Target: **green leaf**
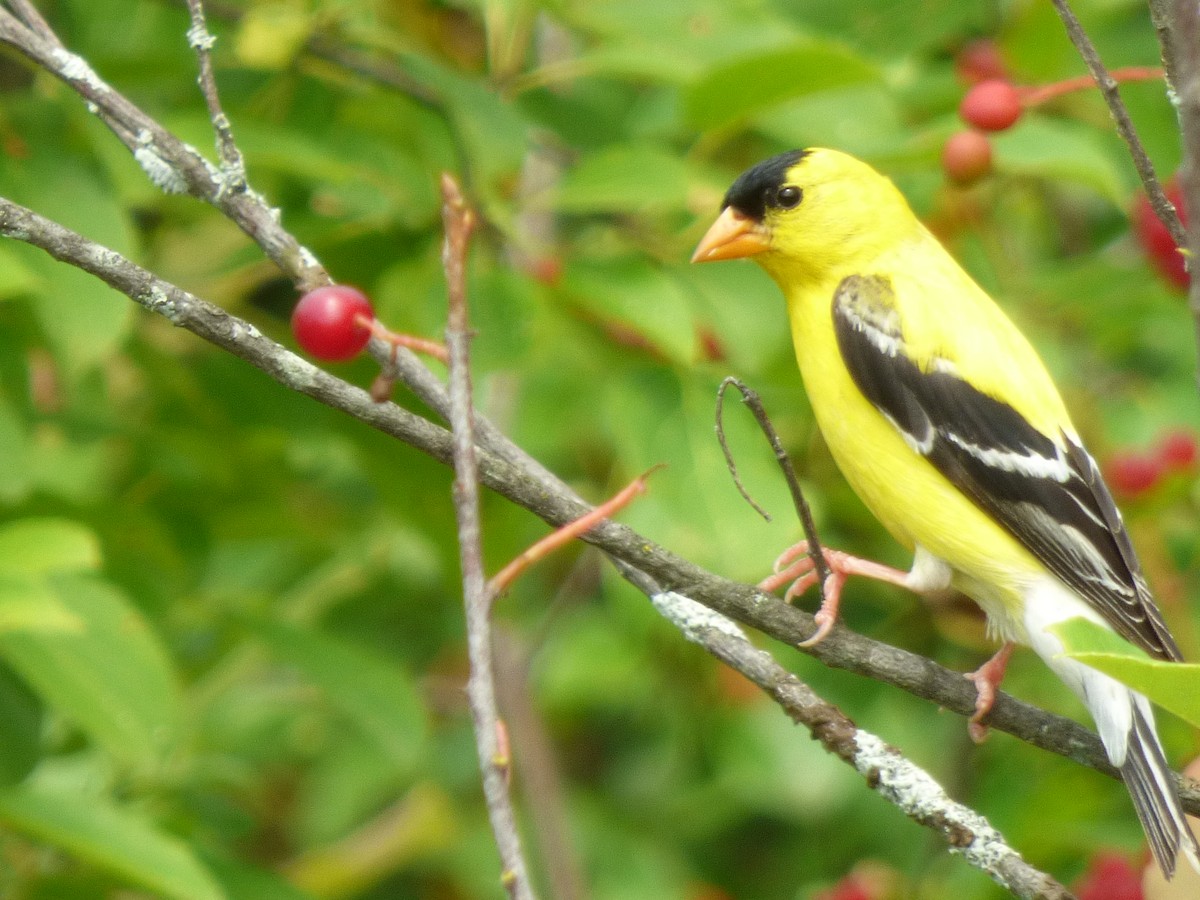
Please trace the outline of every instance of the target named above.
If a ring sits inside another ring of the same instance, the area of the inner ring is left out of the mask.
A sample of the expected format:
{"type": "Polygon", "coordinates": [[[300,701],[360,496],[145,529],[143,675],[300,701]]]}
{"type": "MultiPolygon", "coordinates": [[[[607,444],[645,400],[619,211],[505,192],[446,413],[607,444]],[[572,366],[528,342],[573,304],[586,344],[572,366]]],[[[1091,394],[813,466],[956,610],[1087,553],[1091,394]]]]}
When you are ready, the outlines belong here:
{"type": "Polygon", "coordinates": [[[6,245],[0,245],[0,298],[8,298],[19,295],[33,292],[39,284],[39,279],[37,275],[29,266],[25,265],[19,255],[6,245]]]}
{"type": "Polygon", "coordinates": [[[1195,726],[1200,726],[1200,665],[1150,659],[1145,653],[1130,644],[1109,629],[1085,619],[1074,618],[1049,629],[1062,641],[1067,656],[1107,674],[1147,696],[1151,701],[1195,726]]]}
{"type": "Polygon", "coordinates": [[[135,764],[152,764],[176,733],[179,722],[178,689],[170,661],[158,639],[139,614],[117,590],[89,575],[61,575],[46,579],[59,603],[82,624],[78,630],[0,632],[0,656],[5,659],[45,701],[71,719],[118,759],[135,764]]]}
{"type": "Polygon", "coordinates": [[[712,69],[685,94],[685,114],[690,124],[702,128],[713,128],[754,114],[788,100],[825,90],[879,79],[878,69],[840,43],[826,40],[805,40],[791,46],[748,56],[712,69]]]}
{"type": "Polygon", "coordinates": [[[626,259],[599,265],[578,264],[569,268],[563,283],[564,290],[591,315],[611,328],[632,330],[637,338],[649,343],[654,349],[677,361],[691,364],[696,352],[696,334],[689,299],[681,283],[664,270],[641,259],[626,259]]]}
{"type": "Polygon", "coordinates": [[[313,900],[313,895],[300,890],[280,875],[265,869],[256,867],[230,857],[216,855],[210,852],[202,852],[202,862],[221,884],[223,900],[313,900]]]}
{"type": "Polygon", "coordinates": [[[568,171],[562,182],[553,192],[550,199],[555,207],[564,212],[607,212],[626,213],[654,208],[666,208],[680,206],[686,196],[690,179],[688,169],[676,154],[650,146],[623,144],[585,156],[579,165],[568,171]]]}
{"type": "Polygon", "coordinates": [[[61,848],[161,896],[178,900],[222,900],[225,896],[211,876],[182,841],[163,832],[150,822],[101,798],[83,796],[75,790],[54,790],[42,787],[24,786],[0,791],[0,821],[29,836],[61,848]]]}
{"type": "Polygon", "coordinates": [[[8,404],[0,396],[0,457],[4,462],[0,467],[0,501],[14,503],[24,498],[30,491],[32,483],[30,468],[30,458],[29,437],[24,424],[8,404]]]}
{"type": "MultiPolygon", "coordinates": [[[[15,243],[6,245],[9,254],[16,257],[23,268],[37,277],[37,290],[30,296],[32,308],[50,347],[66,372],[75,377],[112,353],[126,337],[134,322],[134,305],[128,298],[82,270],[60,263],[39,250],[15,243]]],[[[0,189],[16,200],[118,252],[128,254],[135,243],[127,215],[97,173],[67,156],[36,155],[24,160],[7,159],[5,167],[0,167],[0,189]]],[[[60,130],[52,139],[64,140],[60,130]]],[[[37,124],[38,129],[49,127],[45,122],[37,124]]]]}
{"type": "Polygon", "coordinates": [[[0,572],[0,635],[9,632],[29,633],[81,632],[85,629],[82,621],[63,604],[57,594],[44,578],[21,573],[11,574],[0,572]]]}
{"type": "Polygon", "coordinates": [[[312,17],[300,4],[285,2],[268,2],[251,5],[241,18],[234,45],[237,58],[248,67],[271,70],[282,69],[290,64],[309,38],[314,25],[312,17]]]}
{"type": "Polygon", "coordinates": [[[402,765],[413,764],[418,757],[425,737],[425,725],[422,707],[411,678],[396,664],[350,642],[313,631],[280,624],[265,624],[259,632],[276,658],[293,666],[326,694],[332,704],[402,765]]]}
{"type": "Polygon", "coordinates": [[[1119,207],[1124,207],[1133,188],[1126,176],[1127,164],[1111,152],[1104,136],[1089,126],[1031,115],[1024,118],[1019,127],[992,136],[996,157],[997,169],[1005,173],[1032,176],[1049,180],[1071,182],[1090,188],[1119,207]]]}
{"type": "Polygon", "coordinates": [[[85,526],[67,519],[45,518],[25,518],[0,527],[0,572],[40,575],[58,571],[96,570],[101,564],[101,554],[98,540],[93,532],[85,526]]]}
{"type": "Polygon", "coordinates": [[[42,706],[35,695],[20,681],[8,667],[0,665],[0,720],[3,724],[3,738],[0,742],[0,786],[14,784],[24,778],[36,766],[41,748],[42,706]]]}

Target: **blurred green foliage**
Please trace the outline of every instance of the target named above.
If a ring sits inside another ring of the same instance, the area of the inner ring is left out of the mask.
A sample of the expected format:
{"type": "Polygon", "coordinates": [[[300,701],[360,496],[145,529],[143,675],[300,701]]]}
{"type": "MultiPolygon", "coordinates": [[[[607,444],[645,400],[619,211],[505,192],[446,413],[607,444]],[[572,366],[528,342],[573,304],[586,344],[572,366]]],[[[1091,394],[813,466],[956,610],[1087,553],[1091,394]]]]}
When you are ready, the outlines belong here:
{"type": "MultiPolygon", "coordinates": [[[[623,520],[715,572],[755,580],[798,532],[766,446],[736,409],[727,418],[744,480],[778,518],[762,523],[733,490],[711,431],[715,386],[732,371],[759,388],[796,458],[828,543],[903,565],[905,560],[839,479],[813,428],[775,289],[751,264],[691,267],[685,261],[736,173],[761,157],[794,146],[833,144],[881,166],[1046,354],[1095,453],[1150,445],[1164,427],[1197,427],[1193,336],[1185,303],[1155,279],[1128,230],[1134,173],[1095,93],[1068,95],[996,139],[997,175],[969,192],[946,187],[937,160],[962,94],[953,56],[971,38],[994,37],[1020,83],[1043,83],[1083,73],[1048,3],[945,0],[458,1],[254,0],[210,8],[221,92],[255,184],[337,279],[366,289],[389,327],[437,337],[444,323],[436,174],[459,172],[487,223],[475,243],[471,280],[479,406],[518,441],[595,501],[656,463],[668,463],[623,520]]],[[[448,472],[425,458],[280,386],[43,254],[9,241],[0,253],[0,895],[16,898],[501,898],[462,690],[466,667],[448,472]]],[[[865,861],[891,871],[895,896],[989,898],[1001,891],[874,795],[755,691],[688,644],[594,556],[576,546],[534,569],[498,607],[521,812],[541,888],[576,871],[596,900],[807,897],[865,861]]],[[[0,192],[119,251],[291,345],[286,318],[295,294],[233,225],[189,198],[159,194],[124,149],[63,85],[0,52],[0,192]]],[[[1070,880],[1100,846],[1136,851],[1141,835],[1121,785],[1000,735],[976,749],[960,721],[908,696],[780,650],[786,664],[992,819],[1029,860],[1070,880]]],[[[44,14],[102,76],[200,149],[213,146],[180,2],[46,0],[44,14]]],[[[1185,472],[1126,504],[1130,526],[1186,654],[1196,659],[1197,493],[1185,472]]],[[[848,625],[966,669],[986,650],[977,619],[863,583],[846,606],[848,625]]],[[[1151,64],[1159,57],[1143,3],[1087,0],[1077,10],[1110,65],[1151,64]]],[[[1168,174],[1178,163],[1178,130],[1160,83],[1123,90],[1155,162],[1168,174]]],[[[493,572],[547,530],[527,513],[486,498],[486,561],[493,572]]],[[[1020,696],[1067,712],[1076,710],[1040,662],[1019,655],[1007,686],[1020,696]]],[[[1173,760],[1196,754],[1196,737],[1169,720],[1163,731],[1173,760]]],[[[374,375],[366,359],[337,369],[359,385],[374,375]]]]}

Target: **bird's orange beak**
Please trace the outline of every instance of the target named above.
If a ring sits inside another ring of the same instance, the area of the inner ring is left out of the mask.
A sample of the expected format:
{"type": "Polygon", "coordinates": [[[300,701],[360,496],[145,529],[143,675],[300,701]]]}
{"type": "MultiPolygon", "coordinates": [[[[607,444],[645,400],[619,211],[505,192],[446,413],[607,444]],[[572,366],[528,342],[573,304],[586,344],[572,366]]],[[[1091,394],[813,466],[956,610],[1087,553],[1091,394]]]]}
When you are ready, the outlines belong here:
{"type": "Polygon", "coordinates": [[[708,230],[698,245],[691,259],[692,263],[749,257],[770,249],[769,233],[763,226],[730,207],[726,207],[708,230]]]}

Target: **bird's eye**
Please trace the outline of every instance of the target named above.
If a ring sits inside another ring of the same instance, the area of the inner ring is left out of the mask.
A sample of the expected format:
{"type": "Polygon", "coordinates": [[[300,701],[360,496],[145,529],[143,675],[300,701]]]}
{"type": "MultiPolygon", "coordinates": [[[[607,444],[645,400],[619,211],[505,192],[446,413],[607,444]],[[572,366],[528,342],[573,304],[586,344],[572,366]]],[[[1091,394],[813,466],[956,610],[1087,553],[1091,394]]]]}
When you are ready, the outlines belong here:
{"type": "Polygon", "coordinates": [[[800,202],[802,198],[802,192],[800,188],[792,185],[785,185],[778,190],[775,200],[778,207],[785,209],[790,209],[796,207],[800,202]]]}

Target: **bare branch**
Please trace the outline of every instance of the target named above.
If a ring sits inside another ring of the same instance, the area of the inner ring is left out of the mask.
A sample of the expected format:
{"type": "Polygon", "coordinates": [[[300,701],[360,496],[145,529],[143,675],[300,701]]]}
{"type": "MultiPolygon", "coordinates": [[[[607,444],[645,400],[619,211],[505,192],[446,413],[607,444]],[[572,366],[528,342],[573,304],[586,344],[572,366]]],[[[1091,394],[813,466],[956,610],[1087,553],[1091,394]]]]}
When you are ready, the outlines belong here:
{"type": "Polygon", "coordinates": [[[246,185],[246,175],[243,157],[234,139],[231,124],[221,105],[213,69],[211,51],[217,39],[207,30],[202,0],[187,0],[191,23],[187,35],[189,43],[197,54],[199,69],[198,82],[207,107],[216,137],[216,144],[224,172],[232,190],[244,190],[246,185]]]}
{"type": "Polygon", "coordinates": [[[1173,27],[1172,20],[1173,16],[1172,10],[1175,0],[1149,0],[1148,5],[1160,48],[1160,54],[1165,74],[1169,95],[1174,96],[1177,83],[1175,52],[1172,36],[1173,27]]]}
{"type": "Polygon", "coordinates": [[[1066,0],[1053,0],[1054,6],[1063,22],[1068,35],[1088,68],[1108,106],[1115,123],[1118,134],[1126,144],[1152,209],[1170,233],[1177,247],[1188,247],[1186,235],[1177,212],[1166,196],[1119,93],[1118,84],[1103,64],[1094,46],[1066,0]]]}
{"type": "Polygon", "coordinates": [[[753,646],[734,622],[685,596],[669,592],[651,597],[656,609],[681,629],[685,636],[757,684],[829,751],[856,769],[871,787],[916,821],[939,834],[951,849],[1018,897],[1034,900],[1068,900],[1073,896],[1058,882],[1026,863],[983,816],[952,800],[930,775],[873,734],[859,728],[835,706],[822,699],[809,686],[778,664],[770,654],[753,646]]]}
{"type": "Polygon", "coordinates": [[[554,744],[529,689],[530,649],[516,632],[497,623],[494,633],[498,693],[503,714],[510,725],[513,745],[522,762],[519,785],[528,814],[529,827],[534,833],[547,883],[547,894],[557,900],[586,900],[588,894],[580,855],[574,841],[575,832],[567,813],[567,792],[554,744]]]}
{"type": "Polygon", "coordinates": [[[154,185],[169,193],[187,193],[216,207],[249,235],[303,292],[332,282],[310,251],[302,247],[281,224],[279,211],[270,207],[262,197],[214,167],[196,149],[182,141],[104,81],[82,57],[63,48],[51,32],[40,33],[21,23],[13,14],[0,7],[0,43],[7,44],[67,84],[128,148],[154,185]]]}
{"type": "Polygon", "coordinates": [[[51,28],[33,4],[27,0],[9,0],[8,5],[12,7],[15,14],[21,22],[37,34],[54,43],[61,44],[51,28]]]}
{"type": "Polygon", "coordinates": [[[449,175],[442,175],[444,238],[443,261],[448,287],[449,308],[446,341],[449,358],[450,406],[455,476],[453,494],[458,531],[470,669],[467,690],[489,817],[502,865],[502,882],[512,900],[534,900],[509,791],[511,764],[506,727],[500,717],[497,703],[491,625],[492,592],[486,582],[482,557],[478,460],[476,455],[469,347],[471,337],[466,292],[466,266],[469,238],[476,220],[455,182],[449,175]]]}
{"type": "Polygon", "coordinates": [[[1180,171],[1180,186],[1183,194],[1185,207],[1194,213],[1189,216],[1187,241],[1178,246],[1189,248],[1189,271],[1193,273],[1189,290],[1189,303],[1195,327],[1197,343],[1200,347],[1200,278],[1195,277],[1195,261],[1200,250],[1200,42],[1200,13],[1195,4],[1181,1],[1174,4],[1174,14],[1168,23],[1170,29],[1168,42],[1174,62],[1177,106],[1182,133],[1183,160],[1180,171]]]}

